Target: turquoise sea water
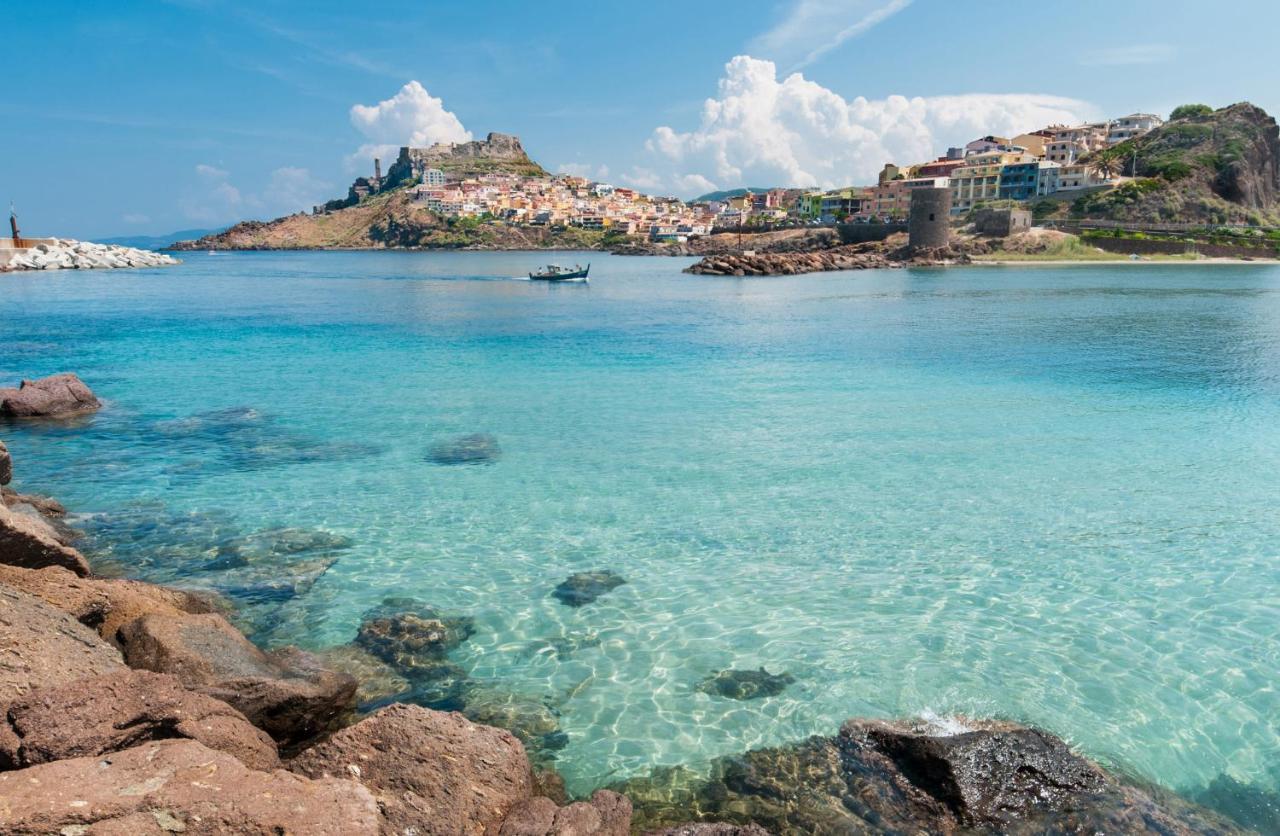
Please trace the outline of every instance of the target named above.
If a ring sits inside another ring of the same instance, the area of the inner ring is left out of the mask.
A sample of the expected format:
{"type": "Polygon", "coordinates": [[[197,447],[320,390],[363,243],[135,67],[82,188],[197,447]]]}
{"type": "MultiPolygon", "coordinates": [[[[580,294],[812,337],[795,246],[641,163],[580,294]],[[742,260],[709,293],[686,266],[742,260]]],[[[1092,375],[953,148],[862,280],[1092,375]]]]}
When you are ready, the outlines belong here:
{"type": "Polygon", "coordinates": [[[202,583],[189,568],[209,539],[286,526],[343,534],[353,542],[308,589],[253,600],[244,617],[260,642],[320,648],[351,641],[363,613],[389,595],[406,595],[476,619],[476,634],[452,655],[475,678],[556,706],[568,741],[556,763],[576,792],[665,764],[703,764],[711,757],[833,730],[844,717],[937,713],[1008,717],[1048,728],[1112,767],[1189,792],[1224,774],[1268,792],[1280,785],[1280,563],[1280,269],[1272,267],[1117,266],[878,271],[748,280],[682,276],[685,259],[593,257],[591,286],[552,286],[509,279],[548,260],[547,254],[193,254],[177,269],[0,276],[0,382],[75,369],[108,403],[84,423],[0,427],[17,463],[19,488],[53,493],[97,527],[96,556],[137,576],[202,583]],[[781,696],[742,703],[694,690],[711,670],[764,667],[797,679],[781,696]],[[503,455],[490,465],[442,467],[425,459],[432,444],[476,431],[494,435],[503,455]],[[567,608],[549,594],[570,572],[611,568],[628,582],[587,607],[567,608]]]}

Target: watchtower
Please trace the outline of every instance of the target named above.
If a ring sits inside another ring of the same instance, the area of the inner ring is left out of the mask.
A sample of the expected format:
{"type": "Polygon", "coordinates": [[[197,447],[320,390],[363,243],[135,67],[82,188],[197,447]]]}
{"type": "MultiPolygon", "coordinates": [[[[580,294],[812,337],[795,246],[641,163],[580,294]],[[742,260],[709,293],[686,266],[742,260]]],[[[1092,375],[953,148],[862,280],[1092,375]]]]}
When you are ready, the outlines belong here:
{"type": "Polygon", "coordinates": [[[950,234],[950,214],[952,203],[951,191],[947,188],[918,188],[911,191],[910,210],[908,227],[909,245],[912,250],[933,249],[940,249],[948,246],[950,234]]]}

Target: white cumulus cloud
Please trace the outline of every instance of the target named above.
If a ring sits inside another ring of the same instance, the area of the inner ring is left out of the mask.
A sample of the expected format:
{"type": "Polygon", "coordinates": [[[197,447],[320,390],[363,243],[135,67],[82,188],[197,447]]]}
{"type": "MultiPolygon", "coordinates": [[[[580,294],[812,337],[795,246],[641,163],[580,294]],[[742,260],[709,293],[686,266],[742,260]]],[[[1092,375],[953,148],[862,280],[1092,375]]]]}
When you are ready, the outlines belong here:
{"type": "Polygon", "coordinates": [[[786,15],[776,26],[752,40],[751,49],[787,67],[798,68],[806,66],[846,41],[861,34],[910,5],[913,0],[797,0],[786,15]]]}
{"type": "Polygon", "coordinates": [[[662,125],[645,144],[666,170],[661,181],[686,195],[705,190],[708,183],[731,187],[752,184],[831,187],[871,182],[885,162],[910,163],[933,159],[948,148],[987,134],[1014,135],[1056,123],[1074,123],[1095,113],[1087,102],[1050,95],[1014,93],[910,97],[895,95],[877,101],[859,97],[850,100],[796,73],[779,80],[775,63],[743,55],[729,60],[716,97],[705,101],[699,126],[686,132],[662,125]]]}
{"type": "Polygon", "coordinates": [[[407,83],[392,97],[373,105],[355,104],[350,110],[351,123],[367,140],[348,160],[349,164],[367,165],[375,157],[387,158],[396,154],[400,146],[406,145],[422,147],[438,142],[465,142],[473,138],[455,114],[445,109],[441,98],[433,97],[416,79],[407,83]]]}

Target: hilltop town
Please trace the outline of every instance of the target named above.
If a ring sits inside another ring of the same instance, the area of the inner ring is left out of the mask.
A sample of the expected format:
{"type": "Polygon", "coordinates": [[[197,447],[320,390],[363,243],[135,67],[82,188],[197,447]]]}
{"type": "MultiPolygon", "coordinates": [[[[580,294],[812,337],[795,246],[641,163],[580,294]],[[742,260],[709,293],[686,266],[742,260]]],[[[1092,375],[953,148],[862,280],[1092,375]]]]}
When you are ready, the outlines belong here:
{"type": "Polygon", "coordinates": [[[915,189],[947,190],[951,216],[959,222],[992,206],[1021,206],[1040,219],[1114,218],[1169,223],[1265,225],[1278,222],[1276,162],[1280,157],[1275,121],[1258,108],[1243,103],[1216,111],[1200,104],[1178,108],[1168,119],[1140,112],[1087,124],[1043,126],[1014,136],[983,135],[927,161],[885,163],[875,183],[830,189],[775,188],[685,201],[570,175],[551,175],[529,158],[518,137],[491,132],[485,140],[420,148],[403,147],[384,175],[378,159],[372,175],[356,178],[345,197],[272,222],[244,222],[223,233],[176,246],[181,249],[255,249],[352,247],[558,248],[625,248],[638,242],[680,244],[719,232],[769,230],[841,224],[905,222],[915,189]]]}

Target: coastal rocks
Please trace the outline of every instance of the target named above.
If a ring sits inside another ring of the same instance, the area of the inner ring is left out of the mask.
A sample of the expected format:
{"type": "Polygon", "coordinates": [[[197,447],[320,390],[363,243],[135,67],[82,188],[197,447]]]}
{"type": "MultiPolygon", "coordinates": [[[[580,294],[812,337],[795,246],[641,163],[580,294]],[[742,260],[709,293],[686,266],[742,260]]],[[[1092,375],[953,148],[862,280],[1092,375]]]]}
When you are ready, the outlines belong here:
{"type": "Polygon", "coordinates": [[[610,570],[598,570],[576,573],[570,576],[556,587],[552,594],[560,602],[571,607],[579,607],[593,602],[601,596],[626,583],[625,579],[610,570]]]}
{"type": "Polygon", "coordinates": [[[180,263],[176,258],[158,252],[114,245],[106,245],[67,239],[51,239],[28,249],[16,251],[6,262],[0,262],[0,272],[30,270],[65,269],[91,269],[168,266],[180,263]]]}
{"type": "Polygon", "coordinates": [[[356,644],[412,677],[416,668],[427,668],[444,659],[446,653],[474,634],[474,621],[468,616],[444,616],[431,607],[411,598],[386,598],[381,605],[366,613],[357,634],[356,644]]]}
{"type": "Polygon", "coordinates": [[[88,387],[73,373],[63,373],[36,380],[22,380],[18,388],[0,388],[0,416],[16,418],[32,418],[36,417],[53,418],[72,416],[98,409],[102,405],[88,387]]]}
{"type": "Polygon", "coordinates": [[[468,719],[479,724],[505,729],[515,735],[527,748],[541,755],[563,748],[568,744],[568,737],[560,729],[558,712],[549,706],[537,700],[474,686],[464,689],[462,696],[463,707],[462,712],[468,719]]]}
{"type": "Polygon", "coordinates": [[[411,682],[387,663],[360,647],[353,645],[344,645],[326,649],[317,653],[321,663],[333,670],[352,676],[358,684],[356,696],[358,710],[366,710],[371,706],[385,704],[408,693],[412,687],[411,682]]]}
{"type": "Polygon", "coordinates": [[[88,576],[90,569],[87,560],[76,550],[64,544],[57,530],[38,516],[21,513],[0,502],[0,564],[36,569],[52,566],[65,568],[80,576],[88,576]]]}
{"type": "Polygon", "coordinates": [[[199,595],[135,581],[119,579],[85,578],[56,566],[35,570],[0,565],[0,583],[29,594],[70,615],[85,626],[95,629],[104,640],[118,646],[117,631],[121,625],[150,613],[179,617],[187,614],[201,614],[215,611],[215,602],[199,595]]]}
{"type": "Polygon", "coordinates": [[[37,688],[62,684],[86,677],[107,673],[124,667],[119,651],[104,642],[96,633],[67,614],[34,596],[0,584],[0,706],[37,688]]]}
{"type": "Polygon", "coordinates": [[[498,836],[629,836],[632,811],[630,801],[618,793],[600,789],[587,801],[574,803],[559,808],[550,798],[538,797],[529,799],[517,805],[503,822],[498,836]]]}
{"type": "Polygon", "coordinates": [[[769,674],[763,666],[757,670],[730,670],[716,671],[699,682],[695,689],[699,692],[739,700],[750,700],[780,695],[786,687],[796,681],[789,673],[769,674]]]}
{"type": "Polygon", "coordinates": [[[813,737],[794,745],[757,750],[715,761],[707,779],[672,769],[616,787],[633,798],[641,830],[675,826],[693,814],[703,820],[758,824],[777,834],[890,832],[967,833],[1063,833],[1218,834],[1238,832],[1213,813],[1181,803],[1167,806],[1137,788],[1123,785],[1071,751],[1061,740],[1038,730],[1003,722],[975,722],[942,728],[928,724],[850,720],[835,737],[813,737]]]}
{"type": "Polygon", "coordinates": [[[726,823],[693,823],[648,832],[645,836],[772,836],[768,831],[756,824],[741,825],[726,823]]]}
{"type": "Polygon", "coordinates": [[[12,457],[3,441],[0,441],[0,486],[8,485],[11,482],[13,474],[12,463],[12,457]]]}
{"type": "Polygon", "coordinates": [[[282,744],[298,744],[330,729],[353,708],[356,684],[352,677],[323,669],[312,656],[286,648],[269,656],[253,645],[219,614],[172,616],[149,614],[126,624],[118,630],[126,662],[132,667],[175,675],[183,685],[228,703],[282,744]]]}
{"type": "Polygon", "coordinates": [[[357,780],[377,797],[385,833],[417,833],[421,836],[453,836],[494,833],[512,808],[530,797],[532,790],[530,769],[521,743],[508,732],[474,724],[457,714],[437,712],[415,706],[399,704],[387,707],[298,755],[287,767],[294,772],[314,778],[332,776],[357,780]]]}
{"type": "Polygon", "coordinates": [[[752,276],[785,275],[826,271],[877,269],[903,266],[898,262],[890,260],[877,245],[858,244],[803,252],[760,253],[717,256],[710,256],[686,268],[685,272],[704,275],[729,276],[752,276]]]}
{"type": "Polygon", "coordinates": [[[214,751],[193,740],[149,742],[115,754],[64,760],[0,774],[0,831],[9,834],[150,834],[183,833],[189,836],[220,834],[305,834],[319,836],[373,836],[378,833],[379,809],[367,789],[352,781],[328,779],[310,780],[284,770],[262,771],[251,769],[229,754],[214,751]]]}
{"type": "Polygon", "coordinates": [[[147,741],[180,738],[196,740],[212,749],[229,753],[252,769],[272,769],[280,766],[275,744],[265,733],[251,725],[244,716],[224,702],[187,690],[172,676],[136,670],[121,670],[68,683],[36,689],[8,705],[7,721],[21,744],[13,754],[9,768],[20,768],[58,760],[118,752],[147,741]]]}
{"type": "Polygon", "coordinates": [[[430,463],[442,465],[470,465],[492,463],[500,457],[501,450],[495,437],[485,433],[475,433],[436,443],[429,448],[426,458],[430,463]]]}

